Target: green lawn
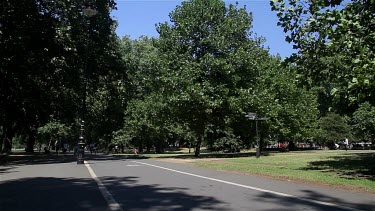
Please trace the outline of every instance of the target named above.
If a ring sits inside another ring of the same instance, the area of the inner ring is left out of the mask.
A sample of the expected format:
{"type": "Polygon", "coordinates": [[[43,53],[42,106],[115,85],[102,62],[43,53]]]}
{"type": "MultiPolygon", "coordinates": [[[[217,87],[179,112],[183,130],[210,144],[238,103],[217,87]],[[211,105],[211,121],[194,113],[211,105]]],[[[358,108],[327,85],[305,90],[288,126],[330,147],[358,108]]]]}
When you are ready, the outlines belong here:
{"type": "Polygon", "coordinates": [[[211,159],[207,160],[203,159],[196,160],[193,164],[202,167],[212,168],[220,170],[232,171],[270,176],[276,178],[304,181],[329,185],[353,189],[359,189],[371,192],[375,192],[375,152],[371,151],[311,151],[280,153],[271,153],[258,159],[254,157],[229,158],[213,160],[211,159]]]}

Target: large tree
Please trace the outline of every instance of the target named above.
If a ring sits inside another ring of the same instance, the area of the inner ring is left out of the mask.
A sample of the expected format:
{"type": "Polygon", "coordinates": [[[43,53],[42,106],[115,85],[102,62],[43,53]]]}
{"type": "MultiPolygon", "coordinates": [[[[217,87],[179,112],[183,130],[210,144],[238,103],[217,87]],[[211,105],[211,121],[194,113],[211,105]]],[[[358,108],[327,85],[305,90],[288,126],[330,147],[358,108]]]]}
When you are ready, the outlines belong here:
{"type": "Polygon", "coordinates": [[[56,119],[72,123],[80,114],[81,101],[84,90],[83,81],[87,67],[92,70],[90,75],[90,79],[94,81],[108,72],[109,64],[113,63],[113,49],[109,48],[114,32],[112,28],[113,21],[110,16],[110,10],[116,7],[113,0],[96,1],[95,3],[87,1],[64,1],[30,0],[12,1],[6,0],[1,3],[0,25],[1,29],[0,38],[1,47],[0,78],[1,82],[0,97],[1,120],[0,125],[3,129],[2,136],[13,137],[15,133],[28,134],[27,151],[32,151],[36,135],[37,127],[47,123],[51,116],[56,119]],[[83,14],[83,8],[88,5],[97,10],[98,14],[90,19],[83,14]],[[90,51],[90,55],[88,55],[89,46],[93,46],[90,51]],[[86,59],[94,62],[86,62],[86,59]]]}
{"type": "Polygon", "coordinates": [[[205,133],[212,125],[219,129],[225,129],[229,115],[240,111],[235,98],[239,96],[242,90],[253,86],[259,71],[259,66],[262,56],[267,55],[266,51],[262,50],[260,40],[252,37],[251,29],[252,15],[247,12],[245,8],[237,8],[237,5],[227,5],[221,0],[190,0],[183,3],[170,13],[171,23],[162,23],[158,25],[157,30],[160,35],[159,47],[164,60],[168,62],[168,85],[170,104],[173,109],[174,114],[178,116],[180,121],[186,123],[195,134],[197,138],[195,153],[198,157],[205,133]]]}

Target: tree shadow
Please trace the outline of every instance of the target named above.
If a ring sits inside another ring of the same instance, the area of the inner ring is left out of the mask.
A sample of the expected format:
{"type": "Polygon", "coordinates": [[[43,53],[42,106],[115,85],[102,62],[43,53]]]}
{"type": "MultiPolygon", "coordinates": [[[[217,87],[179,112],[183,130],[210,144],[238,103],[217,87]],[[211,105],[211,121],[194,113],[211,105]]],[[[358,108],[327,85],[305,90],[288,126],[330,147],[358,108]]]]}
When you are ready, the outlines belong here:
{"type": "Polygon", "coordinates": [[[10,171],[14,168],[12,167],[0,167],[0,175],[1,175],[5,173],[10,173],[17,172],[19,171],[10,171]]]}
{"type": "Polygon", "coordinates": [[[93,179],[60,178],[48,177],[37,177],[35,178],[27,178],[7,181],[0,183],[0,206],[2,211],[41,210],[41,211],[48,210],[61,211],[65,210],[76,211],[86,211],[107,210],[107,205],[104,199],[100,193],[93,179]]]}
{"type": "MultiPolygon", "coordinates": [[[[14,165],[18,166],[23,165],[48,164],[61,163],[67,163],[76,162],[77,160],[77,156],[71,153],[61,154],[63,153],[57,154],[52,153],[48,154],[37,153],[33,154],[28,154],[24,153],[26,154],[11,155],[8,157],[8,161],[7,162],[2,164],[4,166],[10,166],[14,165]]],[[[101,154],[92,154],[86,153],[85,156],[85,160],[118,160],[125,159],[128,157],[124,156],[116,156],[101,154]]]]}
{"type": "MultiPolygon", "coordinates": [[[[314,191],[308,190],[301,190],[307,194],[303,198],[299,197],[286,197],[273,194],[269,193],[262,193],[257,196],[257,200],[272,206],[272,204],[277,207],[277,210],[313,210],[324,211],[328,210],[333,211],[340,211],[354,209],[362,210],[367,211],[373,211],[374,209],[373,202],[369,201],[364,203],[350,203],[341,199],[332,196],[319,193],[314,191]],[[336,206],[325,205],[321,203],[317,203],[317,201],[322,202],[333,204],[338,205],[336,206]]],[[[270,211],[276,209],[268,209],[270,211]]],[[[263,209],[266,211],[267,209],[263,209]]]]}
{"type": "Polygon", "coordinates": [[[24,165],[43,164],[64,163],[68,163],[73,162],[77,160],[77,157],[71,154],[59,154],[59,155],[50,153],[52,154],[26,154],[10,155],[7,162],[2,165],[5,166],[17,166],[24,165]]]}
{"type": "MultiPolygon", "coordinates": [[[[19,166],[30,165],[55,164],[64,163],[73,163],[77,161],[77,156],[71,153],[61,154],[52,154],[54,153],[47,154],[37,153],[31,154],[25,153],[23,154],[19,153],[16,155],[9,155],[8,160],[0,165],[0,175],[13,172],[15,172],[11,170],[19,166]]],[[[97,155],[85,154],[85,160],[120,160],[124,158],[104,155],[99,154],[97,155]]]]}
{"type": "Polygon", "coordinates": [[[136,210],[182,210],[186,211],[191,210],[213,210],[224,211],[229,209],[225,207],[227,203],[220,201],[213,197],[201,195],[194,195],[187,193],[188,188],[172,187],[162,187],[158,184],[147,185],[143,184],[138,184],[136,178],[132,178],[126,177],[127,178],[111,177],[100,177],[102,182],[115,197],[116,201],[120,204],[124,206],[124,209],[129,211],[136,210]]]}
{"type": "MultiPolygon", "coordinates": [[[[27,178],[7,181],[0,183],[0,206],[2,211],[37,210],[52,210],[57,211],[61,210],[78,211],[86,211],[107,210],[108,206],[93,179],[73,178],[38,177],[34,178],[27,178]]],[[[229,210],[224,207],[226,204],[212,197],[200,195],[193,195],[186,193],[185,188],[169,187],[161,187],[157,184],[151,185],[146,185],[138,184],[137,177],[102,177],[101,180],[117,201],[124,210],[195,210],[217,210],[222,211],[229,210]]]]}
{"type": "Polygon", "coordinates": [[[302,170],[311,170],[327,172],[334,172],[341,177],[349,179],[353,179],[360,178],[375,181],[375,153],[352,153],[354,154],[347,155],[330,157],[330,160],[314,161],[310,163],[308,167],[302,168],[302,170]]]}

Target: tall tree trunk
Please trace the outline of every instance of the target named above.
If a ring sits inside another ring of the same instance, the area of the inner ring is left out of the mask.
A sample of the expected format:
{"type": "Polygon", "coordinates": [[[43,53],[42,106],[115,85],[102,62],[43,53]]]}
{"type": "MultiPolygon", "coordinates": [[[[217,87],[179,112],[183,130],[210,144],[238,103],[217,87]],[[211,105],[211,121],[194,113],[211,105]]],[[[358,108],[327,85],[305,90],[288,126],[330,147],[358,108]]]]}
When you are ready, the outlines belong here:
{"type": "Polygon", "coordinates": [[[10,153],[12,148],[12,140],[15,134],[15,132],[11,123],[9,122],[8,121],[4,129],[3,136],[3,146],[4,146],[1,152],[3,152],[10,153]]]}
{"type": "Polygon", "coordinates": [[[30,130],[28,135],[28,139],[26,143],[26,152],[29,152],[33,153],[34,151],[34,147],[36,139],[36,135],[34,131],[32,130],[30,130]]]}
{"type": "Polygon", "coordinates": [[[195,148],[195,157],[199,157],[200,156],[201,146],[205,132],[205,121],[199,121],[196,128],[197,140],[195,148]]]}
{"type": "Polygon", "coordinates": [[[13,137],[14,136],[10,135],[5,134],[4,143],[4,147],[2,152],[9,153],[11,152],[12,146],[12,141],[13,137]]]}
{"type": "Polygon", "coordinates": [[[5,134],[5,132],[3,132],[0,137],[0,152],[2,152],[4,140],[5,134]]]}
{"type": "Polygon", "coordinates": [[[203,135],[201,133],[199,136],[198,134],[198,138],[195,148],[195,157],[199,157],[200,153],[200,151],[202,140],[203,135]]]}

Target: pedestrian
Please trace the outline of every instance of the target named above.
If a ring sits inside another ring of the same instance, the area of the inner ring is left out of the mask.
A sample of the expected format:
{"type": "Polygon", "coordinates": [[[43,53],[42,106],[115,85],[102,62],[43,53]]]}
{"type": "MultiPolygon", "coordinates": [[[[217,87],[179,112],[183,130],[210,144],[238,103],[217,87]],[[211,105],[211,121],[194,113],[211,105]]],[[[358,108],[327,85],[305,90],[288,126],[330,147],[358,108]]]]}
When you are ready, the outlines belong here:
{"type": "Polygon", "coordinates": [[[138,152],[138,148],[134,148],[134,154],[136,154],[137,156],[138,152]]]}
{"type": "Polygon", "coordinates": [[[59,147],[60,149],[59,142],[57,139],[55,142],[55,151],[58,156],[59,147]]]}

